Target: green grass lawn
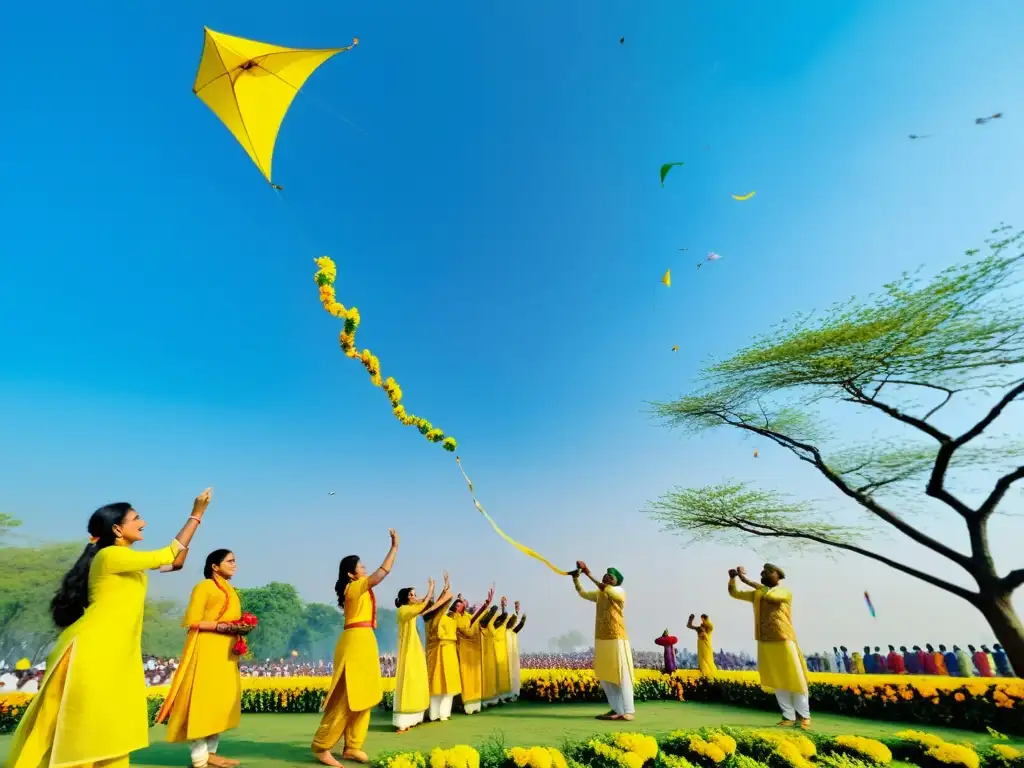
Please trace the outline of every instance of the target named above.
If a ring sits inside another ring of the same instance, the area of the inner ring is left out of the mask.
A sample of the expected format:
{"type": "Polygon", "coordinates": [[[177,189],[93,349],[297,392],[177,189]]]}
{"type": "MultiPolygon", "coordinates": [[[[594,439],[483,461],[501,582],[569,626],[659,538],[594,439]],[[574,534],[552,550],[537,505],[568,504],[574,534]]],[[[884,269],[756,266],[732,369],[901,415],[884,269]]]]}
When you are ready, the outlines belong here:
{"type": "MultiPolygon", "coordinates": [[[[375,710],[366,749],[371,756],[389,750],[427,750],[433,746],[478,745],[491,737],[502,737],[508,746],[558,745],[566,738],[579,739],[600,732],[615,730],[636,730],[657,735],[681,728],[727,725],[761,727],[775,725],[779,715],[756,710],[707,704],[667,702],[638,703],[636,720],[631,723],[610,723],[593,720],[607,708],[597,704],[551,704],[516,703],[468,717],[456,715],[447,723],[425,724],[400,737],[392,731],[390,714],[375,710]]],[[[308,746],[319,721],[319,715],[244,714],[239,728],[224,736],[220,753],[239,760],[248,768],[277,768],[314,763],[308,746]]],[[[825,733],[881,737],[912,726],[824,714],[814,715],[814,730],[825,733]]],[[[163,726],[151,730],[152,747],[133,755],[133,766],[188,766],[187,746],[165,744],[163,726]]],[[[991,743],[987,735],[948,729],[926,728],[930,732],[953,741],[972,741],[979,745],[991,743]]],[[[0,759],[6,758],[10,735],[0,737],[0,759]]]]}

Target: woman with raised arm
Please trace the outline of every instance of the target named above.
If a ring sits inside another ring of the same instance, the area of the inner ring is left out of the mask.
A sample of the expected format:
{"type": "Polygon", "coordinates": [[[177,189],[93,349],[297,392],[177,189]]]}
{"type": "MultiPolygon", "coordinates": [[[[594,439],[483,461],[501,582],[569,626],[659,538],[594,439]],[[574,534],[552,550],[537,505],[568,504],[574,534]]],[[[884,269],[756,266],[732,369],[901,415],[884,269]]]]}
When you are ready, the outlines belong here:
{"type": "Polygon", "coordinates": [[[218,549],[208,555],[204,568],[204,580],[194,588],[183,621],[188,634],[178,667],[156,722],[168,724],[167,741],[173,743],[190,742],[192,768],[233,768],[238,762],[217,755],[221,734],[238,727],[241,711],[241,689],[238,653],[246,650],[236,648],[253,627],[243,623],[240,599],[230,583],[236,571],[236,557],[229,549],[218,549]]]}
{"type": "Polygon", "coordinates": [[[481,645],[481,670],[482,692],[481,708],[486,708],[496,703],[498,692],[497,663],[495,654],[494,639],[495,630],[493,626],[499,606],[492,605],[479,620],[481,645]]]}
{"type": "MultiPolygon", "coordinates": [[[[435,605],[434,598],[435,582],[430,578],[425,596],[420,598],[413,587],[406,587],[399,590],[396,600],[399,646],[396,670],[393,712],[393,724],[397,732],[401,734],[422,722],[430,703],[429,685],[425,652],[419,633],[416,620],[435,605]]],[[[450,598],[450,587],[445,572],[443,589],[438,601],[443,602],[450,598]]]]}
{"type": "Polygon", "coordinates": [[[482,704],[483,687],[482,672],[482,653],[480,620],[488,609],[493,599],[495,589],[491,588],[486,599],[472,615],[468,614],[466,601],[460,598],[453,604],[457,619],[458,639],[457,646],[460,670],[463,709],[466,714],[473,714],[480,711],[482,704]]]}
{"type": "Polygon", "coordinates": [[[712,641],[714,626],[707,614],[701,614],[701,622],[698,626],[694,624],[695,615],[691,614],[688,620],[687,627],[697,633],[697,645],[698,667],[701,675],[705,677],[713,677],[718,673],[714,658],[712,641]]]}
{"type": "Polygon", "coordinates": [[[426,651],[430,697],[429,706],[429,721],[446,721],[450,719],[454,697],[462,693],[457,645],[458,622],[453,610],[449,612],[449,604],[461,600],[461,596],[454,602],[449,590],[449,597],[445,600],[439,599],[436,604],[423,614],[427,634],[426,651]]]}
{"type": "Polygon", "coordinates": [[[389,529],[391,547],[381,566],[370,575],[357,555],[349,555],[340,562],[338,579],[335,586],[338,602],[344,613],[345,623],[335,651],[333,680],[324,702],[324,714],[313,740],[312,749],[317,759],[323,764],[337,768],[341,765],[331,752],[344,738],[344,759],[367,764],[370,758],[361,750],[369,729],[371,709],[383,699],[378,646],[374,632],[377,623],[376,604],[373,588],[382,582],[392,570],[399,545],[399,538],[394,529],[389,529]]]}
{"type": "Polygon", "coordinates": [[[50,605],[53,621],[62,631],[46,663],[46,672],[39,693],[34,696],[21,720],[7,754],[7,768],[37,768],[41,766],[126,768],[130,753],[148,747],[149,720],[141,646],[141,633],[149,570],[176,571],[184,565],[190,543],[210,502],[211,488],[196,497],[189,518],[169,546],[153,551],[135,551],[132,545],[143,540],[144,521],[129,502],[106,505],[93,513],[88,522],[89,543],[64,578],[50,605]]]}
{"type": "Polygon", "coordinates": [[[497,686],[498,702],[508,702],[512,697],[511,675],[508,644],[508,628],[516,626],[518,619],[517,614],[507,615],[507,598],[501,597],[501,613],[495,623],[496,628],[494,642],[497,667],[497,686]]]}
{"type": "Polygon", "coordinates": [[[516,700],[521,694],[521,662],[518,637],[526,622],[526,615],[521,610],[519,601],[514,601],[515,616],[520,617],[516,624],[507,623],[507,642],[509,673],[511,688],[510,696],[511,700],[516,700]]]}

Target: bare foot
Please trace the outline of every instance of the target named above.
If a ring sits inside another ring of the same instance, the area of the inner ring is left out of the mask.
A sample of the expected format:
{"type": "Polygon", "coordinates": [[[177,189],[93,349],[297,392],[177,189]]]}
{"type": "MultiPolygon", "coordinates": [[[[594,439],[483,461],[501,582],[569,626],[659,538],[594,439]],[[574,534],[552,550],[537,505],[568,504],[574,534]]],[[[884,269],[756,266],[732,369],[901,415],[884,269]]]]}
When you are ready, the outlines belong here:
{"type": "Polygon", "coordinates": [[[808,731],[811,727],[811,723],[810,719],[801,719],[799,722],[801,728],[808,731]]]}
{"type": "Polygon", "coordinates": [[[360,750],[354,749],[346,749],[342,755],[342,759],[365,764],[370,762],[370,759],[367,754],[360,750]]]}
{"type": "Polygon", "coordinates": [[[634,719],[634,715],[630,714],[625,714],[620,717],[621,720],[626,721],[633,721],[634,719]]]}
{"type": "Polygon", "coordinates": [[[783,720],[776,724],[780,727],[792,727],[795,725],[795,721],[791,720],[783,720]]]}
{"type": "Polygon", "coordinates": [[[241,764],[239,762],[230,760],[214,754],[210,754],[208,757],[208,765],[214,768],[232,768],[241,764]]]}
{"type": "Polygon", "coordinates": [[[328,750],[321,752],[314,752],[316,759],[323,765],[331,766],[331,768],[342,768],[341,764],[335,757],[330,750],[328,750]]]}

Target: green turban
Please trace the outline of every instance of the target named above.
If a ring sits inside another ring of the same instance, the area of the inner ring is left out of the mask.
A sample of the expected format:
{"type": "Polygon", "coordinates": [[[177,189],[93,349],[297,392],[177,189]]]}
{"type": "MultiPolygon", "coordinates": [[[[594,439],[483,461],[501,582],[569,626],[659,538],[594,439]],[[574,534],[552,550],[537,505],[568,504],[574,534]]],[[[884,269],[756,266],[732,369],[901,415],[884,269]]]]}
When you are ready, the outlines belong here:
{"type": "Polygon", "coordinates": [[[773,571],[777,574],[780,580],[785,579],[785,575],[783,570],[777,566],[767,562],[764,566],[764,569],[773,571]]]}
{"type": "Polygon", "coordinates": [[[620,571],[614,568],[609,568],[606,573],[610,574],[616,581],[616,586],[620,586],[623,582],[623,577],[620,571]]]}

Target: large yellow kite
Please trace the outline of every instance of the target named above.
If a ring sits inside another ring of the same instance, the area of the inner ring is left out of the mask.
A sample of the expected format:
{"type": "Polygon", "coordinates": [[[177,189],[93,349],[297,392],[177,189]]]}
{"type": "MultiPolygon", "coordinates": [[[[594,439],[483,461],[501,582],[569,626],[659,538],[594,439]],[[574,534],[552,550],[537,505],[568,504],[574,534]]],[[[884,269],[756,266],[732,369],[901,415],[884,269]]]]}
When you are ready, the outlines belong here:
{"type": "Polygon", "coordinates": [[[220,33],[204,27],[205,41],[193,91],[227,127],[242,146],[270,184],[279,189],[272,181],[273,152],[282,121],[299,89],[319,66],[338,53],[349,50],[359,43],[357,37],[349,47],[329,49],[293,49],[220,33]]]}

